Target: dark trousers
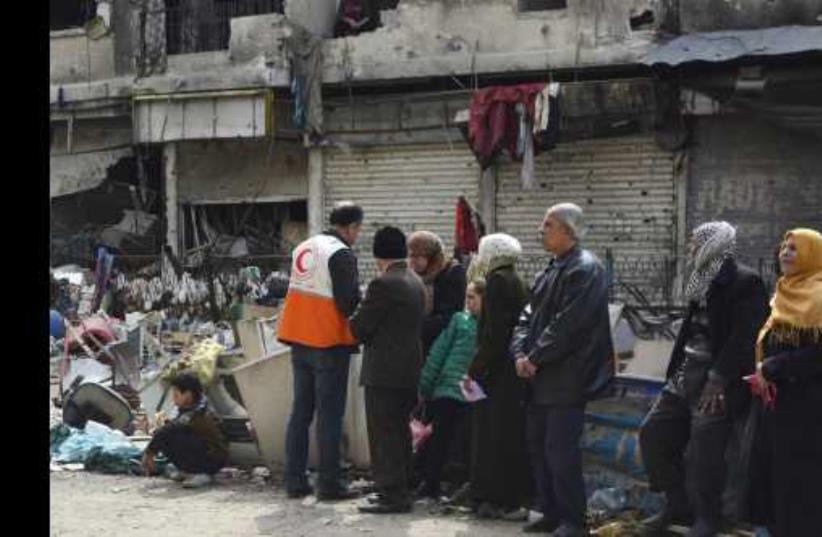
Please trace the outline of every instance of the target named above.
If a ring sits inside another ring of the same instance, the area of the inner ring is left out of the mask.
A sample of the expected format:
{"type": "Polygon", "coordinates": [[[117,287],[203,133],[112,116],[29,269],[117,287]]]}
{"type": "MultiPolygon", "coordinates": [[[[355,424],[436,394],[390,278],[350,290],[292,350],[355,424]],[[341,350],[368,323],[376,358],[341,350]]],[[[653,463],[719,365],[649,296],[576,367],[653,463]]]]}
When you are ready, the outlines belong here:
{"type": "Polygon", "coordinates": [[[640,430],[640,447],[652,490],[667,492],[692,488],[696,515],[715,522],[721,521],[723,491],[727,468],[725,452],[732,424],[726,413],[708,416],[697,412],[695,400],[690,406],[686,399],[664,391],[645,419],[640,430]],[[686,470],[685,457],[686,446],[688,450],[688,462],[686,470]]]}
{"type": "Polygon", "coordinates": [[[528,442],[532,465],[535,473],[538,500],[546,519],[558,521],[581,528],[585,526],[586,500],[582,469],[582,456],[580,444],[584,419],[584,406],[556,406],[530,405],[528,412],[528,442]]]}
{"type": "Polygon", "coordinates": [[[440,494],[440,484],[442,472],[458,433],[461,429],[461,425],[468,413],[469,406],[464,402],[448,398],[433,399],[426,402],[426,412],[430,417],[433,428],[433,432],[426,450],[426,466],[425,475],[426,491],[430,494],[440,494]]]}
{"type": "Polygon", "coordinates": [[[340,448],[342,432],[342,423],[345,410],[350,359],[350,352],[345,349],[316,349],[300,346],[292,346],[293,385],[293,404],[286,434],[286,453],[285,484],[287,490],[299,490],[309,487],[306,473],[309,445],[309,430],[316,409],[317,419],[316,435],[319,451],[319,474],[317,488],[324,491],[333,491],[340,487],[340,448]]]}
{"type": "Polygon", "coordinates": [[[205,439],[187,427],[172,424],[159,430],[152,439],[151,446],[152,451],[163,453],[180,471],[193,474],[203,473],[212,475],[218,472],[227,461],[210,456],[207,451],[207,443],[205,439]]]}
{"type": "Polygon", "coordinates": [[[412,456],[412,441],[409,422],[411,413],[417,401],[417,389],[399,389],[365,386],[365,405],[372,473],[378,491],[387,501],[402,503],[409,501],[409,481],[411,476],[412,456]]]}

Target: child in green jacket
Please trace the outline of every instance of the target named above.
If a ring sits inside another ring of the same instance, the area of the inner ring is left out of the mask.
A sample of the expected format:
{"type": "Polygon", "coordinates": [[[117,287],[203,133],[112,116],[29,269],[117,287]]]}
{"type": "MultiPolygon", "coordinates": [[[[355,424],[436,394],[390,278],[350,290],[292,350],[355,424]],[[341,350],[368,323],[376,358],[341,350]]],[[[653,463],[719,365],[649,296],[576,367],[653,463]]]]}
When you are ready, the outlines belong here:
{"type": "Polygon", "coordinates": [[[461,386],[476,353],[477,320],[481,311],[485,285],[482,279],[471,281],[467,288],[465,311],[454,314],[448,326],[438,337],[433,344],[421,374],[419,390],[421,397],[426,400],[426,412],[432,418],[433,429],[426,455],[425,479],[417,491],[417,496],[439,499],[441,494],[440,477],[449,453],[452,441],[460,423],[468,413],[469,406],[465,399],[461,386]]]}

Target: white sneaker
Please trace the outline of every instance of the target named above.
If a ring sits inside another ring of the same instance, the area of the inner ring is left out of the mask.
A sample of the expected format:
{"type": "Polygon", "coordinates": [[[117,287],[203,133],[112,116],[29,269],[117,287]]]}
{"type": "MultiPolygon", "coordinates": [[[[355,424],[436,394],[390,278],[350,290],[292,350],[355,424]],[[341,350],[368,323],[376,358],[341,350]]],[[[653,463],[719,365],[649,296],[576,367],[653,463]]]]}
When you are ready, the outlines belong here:
{"type": "Polygon", "coordinates": [[[200,488],[210,485],[213,481],[213,476],[206,474],[196,474],[191,476],[182,483],[182,486],[189,489],[200,488]]]}

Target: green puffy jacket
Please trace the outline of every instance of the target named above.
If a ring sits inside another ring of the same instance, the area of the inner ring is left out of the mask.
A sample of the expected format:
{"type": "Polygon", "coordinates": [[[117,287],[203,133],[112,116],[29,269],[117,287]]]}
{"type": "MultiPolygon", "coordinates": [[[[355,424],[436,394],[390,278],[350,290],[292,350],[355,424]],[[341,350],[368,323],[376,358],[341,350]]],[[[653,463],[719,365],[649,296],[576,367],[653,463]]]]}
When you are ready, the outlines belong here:
{"type": "Polygon", "coordinates": [[[466,401],[461,391],[460,384],[474,358],[476,350],[477,328],[477,318],[466,312],[457,312],[453,316],[448,326],[438,337],[433,344],[421,374],[420,385],[420,394],[426,399],[449,398],[461,401],[466,401]]]}

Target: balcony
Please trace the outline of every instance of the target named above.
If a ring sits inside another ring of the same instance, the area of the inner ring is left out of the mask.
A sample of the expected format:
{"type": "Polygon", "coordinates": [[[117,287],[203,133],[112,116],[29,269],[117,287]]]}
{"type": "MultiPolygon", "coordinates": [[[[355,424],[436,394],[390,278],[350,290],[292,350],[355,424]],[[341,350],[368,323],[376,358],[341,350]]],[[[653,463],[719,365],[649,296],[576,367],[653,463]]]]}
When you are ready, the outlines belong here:
{"type": "Polygon", "coordinates": [[[228,50],[230,38],[230,22],[231,18],[274,13],[283,14],[283,0],[165,0],[166,11],[165,15],[167,55],[173,55],[228,50]]]}

